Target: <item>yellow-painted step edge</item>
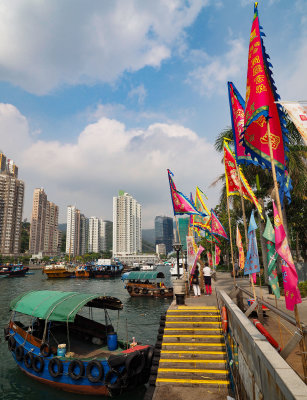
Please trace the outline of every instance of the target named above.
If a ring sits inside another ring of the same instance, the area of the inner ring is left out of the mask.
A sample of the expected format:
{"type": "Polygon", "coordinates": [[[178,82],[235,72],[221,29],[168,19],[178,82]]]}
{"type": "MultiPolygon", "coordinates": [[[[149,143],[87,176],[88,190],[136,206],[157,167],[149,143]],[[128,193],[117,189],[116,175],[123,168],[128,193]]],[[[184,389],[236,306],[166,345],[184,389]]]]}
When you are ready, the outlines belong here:
{"type": "Polygon", "coordinates": [[[169,334],[165,334],[164,333],[163,338],[173,338],[171,337],[185,338],[189,337],[194,338],[221,338],[224,336],[222,335],[204,335],[198,334],[200,335],[186,334],[188,335],[180,334],[173,334],[175,335],[169,334]]]}
{"type": "Polygon", "coordinates": [[[205,380],[191,379],[174,379],[162,378],[158,378],[157,377],[156,382],[175,383],[181,383],[200,384],[210,384],[225,385],[229,385],[229,380],[209,380],[203,379],[205,380]]]}
{"type": "Polygon", "coordinates": [[[190,307],[178,306],[178,309],[168,309],[167,313],[168,312],[174,312],[191,311],[205,311],[207,310],[212,311],[210,310],[218,311],[218,308],[213,306],[211,307],[190,307]]]}
{"type": "Polygon", "coordinates": [[[223,375],[228,374],[228,371],[224,369],[225,370],[207,369],[193,369],[175,368],[158,368],[158,373],[161,372],[181,372],[204,373],[208,373],[225,374],[223,375]]]}
{"type": "Polygon", "coordinates": [[[184,342],[180,343],[176,342],[176,343],[167,342],[163,343],[162,341],[162,346],[188,346],[193,347],[197,346],[216,347],[225,347],[225,344],[221,343],[201,342],[184,342]]]}
{"type": "Polygon", "coordinates": [[[217,327],[218,328],[205,328],[207,327],[199,328],[187,328],[177,327],[175,328],[165,328],[164,331],[196,331],[220,331],[222,330],[217,327]]]}
{"type": "Polygon", "coordinates": [[[166,327],[169,324],[187,324],[191,325],[196,324],[209,324],[213,325],[221,326],[221,323],[218,321],[195,321],[197,322],[189,321],[166,321],[166,327]]]}
{"type": "Polygon", "coordinates": [[[220,318],[220,314],[214,315],[209,315],[205,314],[207,315],[167,315],[167,318],[220,318]]]}
{"type": "Polygon", "coordinates": [[[218,351],[212,350],[214,351],[206,350],[200,350],[196,349],[198,350],[161,350],[161,354],[192,354],[197,355],[201,354],[212,355],[226,355],[226,351],[218,351]]]}
{"type": "Polygon", "coordinates": [[[173,359],[168,359],[160,358],[159,362],[162,363],[200,363],[207,364],[214,363],[221,364],[225,364],[228,362],[225,360],[216,360],[212,359],[210,360],[206,359],[200,360],[202,359],[192,359],[194,360],[188,359],[177,359],[179,358],[173,359]]]}

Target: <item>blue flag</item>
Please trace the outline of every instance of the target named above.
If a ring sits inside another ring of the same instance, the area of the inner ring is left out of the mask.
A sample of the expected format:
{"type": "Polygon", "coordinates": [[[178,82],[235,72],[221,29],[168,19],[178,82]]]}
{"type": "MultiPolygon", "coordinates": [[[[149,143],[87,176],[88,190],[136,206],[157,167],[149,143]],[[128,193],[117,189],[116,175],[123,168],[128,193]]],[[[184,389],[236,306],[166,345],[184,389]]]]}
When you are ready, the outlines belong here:
{"type": "Polygon", "coordinates": [[[254,210],[253,210],[251,215],[248,232],[248,242],[249,240],[244,270],[244,275],[252,274],[255,273],[260,272],[260,267],[258,251],[256,235],[256,230],[258,227],[255,221],[254,216],[254,210]]]}

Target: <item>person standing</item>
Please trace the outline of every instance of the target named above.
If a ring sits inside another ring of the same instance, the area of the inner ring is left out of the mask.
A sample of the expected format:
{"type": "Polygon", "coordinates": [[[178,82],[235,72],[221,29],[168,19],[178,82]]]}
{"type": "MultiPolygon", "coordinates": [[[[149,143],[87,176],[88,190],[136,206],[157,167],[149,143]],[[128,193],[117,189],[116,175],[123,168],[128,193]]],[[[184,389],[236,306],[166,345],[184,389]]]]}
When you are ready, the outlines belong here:
{"type": "Polygon", "coordinates": [[[207,261],[205,264],[205,266],[203,269],[204,279],[205,281],[206,295],[210,295],[212,294],[211,279],[212,271],[207,261]]]}
{"type": "Polygon", "coordinates": [[[194,297],[200,296],[199,278],[199,270],[198,265],[197,265],[194,272],[192,276],[192,282],[194,294],[194,297]]]}

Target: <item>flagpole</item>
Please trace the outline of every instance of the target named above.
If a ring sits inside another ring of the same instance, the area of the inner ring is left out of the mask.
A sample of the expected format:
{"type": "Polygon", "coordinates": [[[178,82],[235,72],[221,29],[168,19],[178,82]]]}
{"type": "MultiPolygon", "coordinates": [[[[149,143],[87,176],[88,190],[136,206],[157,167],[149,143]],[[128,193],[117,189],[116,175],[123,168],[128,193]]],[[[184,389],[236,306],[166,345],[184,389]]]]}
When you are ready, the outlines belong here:
{"type": "MultiPolygon", "coordinates": [[[[276,172],[273,154],[271,135],[269,123],[269,118],[267,118],[267,131],[269,148],[271,165],[274,185],[275,193],[275,197],[277,205],[279,215],[282,225],[283,223],[283,218],[281,204],[279,194],[276,172]]],[[[307,383],[307,371],[306,352],[306,348],[303,336],[300,342],[300,348],[302,357],[302,361],[304,377],[304,382],[307,383]]],[[[299,313],[298,308],[296,303],[294,309],[294,313],[296,321],[296,324],[300,332],[302,332],[302,328],[301,326],[299,313]]]]}
{"type": "Polygon", "coordinates": [[[248,246],[248,235],[246,217],[245,208],[243,194],[242,190],[241,181],[240,170],[238,165],[236,162],[236,166],[239,183],[239,190],[241,201],[242,210],[243,216],[244,229],[245,233],[246,245],[246,249],[248,246]]]}
{"type": "Polygon", "coordinates": [[[230,215],[229,202],[228,195],[226,192],[227,204],[228,217],[229,227],[230,243],[231,255],[233,271],[234,285],[236,284],[235,277],[234,261],[233,252],[232,237],[231,220],[230,215]]]}

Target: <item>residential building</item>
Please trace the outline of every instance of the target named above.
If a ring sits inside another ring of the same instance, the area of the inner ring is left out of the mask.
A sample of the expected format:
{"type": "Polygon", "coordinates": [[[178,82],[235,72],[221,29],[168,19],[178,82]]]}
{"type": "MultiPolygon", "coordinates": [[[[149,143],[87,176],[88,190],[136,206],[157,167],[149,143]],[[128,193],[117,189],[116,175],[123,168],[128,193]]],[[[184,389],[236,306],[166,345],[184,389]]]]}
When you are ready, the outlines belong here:
{"type": "Polygon", "coordinates": [[[59,254],[58,241],[59,232],[58,229],[58,221],[59,209],[57,205],[52,202],[48,201],[47,196],[43,188],[38,188],[34,190],[32,211],[30,233],[29,249],[31,254],[35,255],[40,253],[44,256],[55,256],[59,254]]]}
{"type": "Polygon", "coordinates": [[[141,205],[128,193],[120,191],[118,196],[113,198],[113,256],[130,255],[136,254],[142,251],[141,215],[141,205]]]}
{"type": "Polygon", "coordinates": [[[173,220],[171,217],[161,216],[157,216],[155,219],[155,245],[163,244],[165,245],[166,253],[167,254],[173,251],[173,220]]]}
{"type": "Polygon", "coordinates": [[[91,217],[89,218],[88,241],[88,252],[91,253],[98,253],[100,250],[100,237],[101,225],[101,221],[99,218],[95,217],[91,217]]]}
{"type": "Polygon", "coordinates": [[[18,179],[18,169],[12,160],[6,160],[6,156],[2,153],[0,153],[0,253],[3,255],[18,255],[20,251],[20,244],[24,195],[24,182],[18,179]]]}
{"type": "Polygon", "coordinates": [[[166,255],[166,247],[164,243],[159,243],[161,244],[156,244],[156,252],[158,255],[158,256],[162,255],[166,255]]]}
{"type": "Polygon", "coordinates": [[[88,232],[88,219],[74,206],[67,206],[67,220],[66,243],[66,253],[72,257],[85,254],[87,252],[88,232]]]}

